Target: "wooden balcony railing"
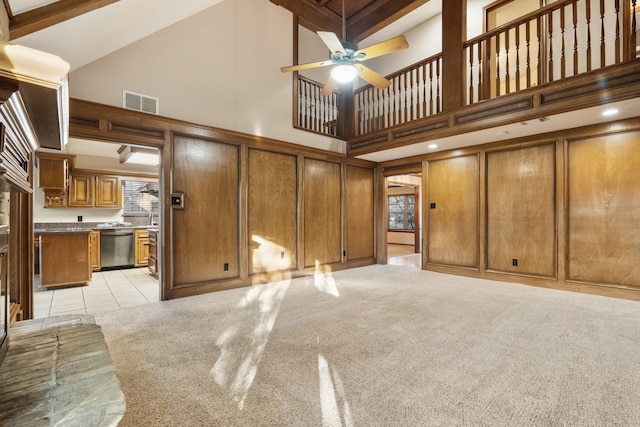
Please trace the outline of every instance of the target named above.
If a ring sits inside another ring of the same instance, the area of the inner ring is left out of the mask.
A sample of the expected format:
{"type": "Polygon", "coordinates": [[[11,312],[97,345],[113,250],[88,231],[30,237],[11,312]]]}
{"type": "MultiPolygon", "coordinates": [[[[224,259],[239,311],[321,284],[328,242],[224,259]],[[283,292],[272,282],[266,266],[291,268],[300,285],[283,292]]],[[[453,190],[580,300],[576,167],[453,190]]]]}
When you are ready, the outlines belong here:
{"type": "Polygon", "coordinates": [[[467,41],[464,46],[467,63],[468,104],[533,87],[628,60],[635,55],[635,14],[626,15],[625,10],[634,10],[636,1],[612,0],[560,0],[525,16],[467,41]]]}
{"type": "Polygon", "coordinates": [[[334,91],[331,95],[325,96],[321,96],[322,85],[302,76],[298,75],[297,80],[297,95],[294,99],[294,126],[298,128],[322,134],[328,136],[337,136],[339,107],[340,103],[340,93],[334,91]]]}
{"type": "Polygon", "coordinates": [[[442,108],[441,99],[441,81],[442,55],[438,54],[386,77],[392,82],[387,89],[381,90],[368,85],[355,91],[354,98],[357,119],[355,129],[356,135],[360,135],[419,119],[440,112],[442,108]]]}
{"type": "MultiPolygon", "coordinates": [[[[465,42],[463,48],[466,82],[460,82],[466,89],[466,105],[512,93],[630,60],[636,57],[640,42],[637,30],[638,0],[558,0],[552,4],[465,42]]],[[[363,135],[424,118],[442,112],[442,84],[443,54],[438,54],[414,64],[387,77],[392,83],[386,90],[379,90],[368,85],[354,91],[354,136],[363,135]]],[[[340,101],[338,92],[326,97],[320,96],[321,85],[303,77],[298,77],[298,89],[295,106],[297,127],[331,136],[337,136],[337,123],[340,101]]]]}

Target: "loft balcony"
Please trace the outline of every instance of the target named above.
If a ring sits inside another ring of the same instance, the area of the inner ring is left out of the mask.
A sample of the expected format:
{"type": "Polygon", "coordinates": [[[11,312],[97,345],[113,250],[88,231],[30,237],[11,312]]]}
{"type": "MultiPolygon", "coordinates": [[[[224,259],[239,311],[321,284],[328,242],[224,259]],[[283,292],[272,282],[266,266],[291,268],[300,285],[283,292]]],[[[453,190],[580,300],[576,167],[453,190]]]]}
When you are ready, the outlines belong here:
{"type": "Polygon", "coordinates": [[[443,51],[386,76],[392,83],[386,90],[380,90],[368,85],[355,88],[343,87],[329,96],[321,96],[322,84],[300,75],[295,74],[294,124],[297,128],[347,140],[349,155],[360,155],[506,124],[520,122],[608,103],[640,97],[640,78],[639,37],[637,26],[640,9],[635,0],[561,0],[463,42],[461,47],[451,48],[451,43],[443,43],[443,51]]]}

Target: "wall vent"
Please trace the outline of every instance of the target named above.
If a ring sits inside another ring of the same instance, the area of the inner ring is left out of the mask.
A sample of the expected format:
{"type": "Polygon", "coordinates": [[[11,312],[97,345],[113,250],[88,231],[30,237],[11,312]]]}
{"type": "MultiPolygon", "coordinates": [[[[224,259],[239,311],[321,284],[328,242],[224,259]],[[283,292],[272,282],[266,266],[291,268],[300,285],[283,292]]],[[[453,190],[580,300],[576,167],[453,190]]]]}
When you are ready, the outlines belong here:
{"type": "Polygon", "coordinates": [[[129,109],[154,114],[159,114],[159,99],[155,97],[150,96],[124,90],[123,91],[123,107],[129,109]]]}

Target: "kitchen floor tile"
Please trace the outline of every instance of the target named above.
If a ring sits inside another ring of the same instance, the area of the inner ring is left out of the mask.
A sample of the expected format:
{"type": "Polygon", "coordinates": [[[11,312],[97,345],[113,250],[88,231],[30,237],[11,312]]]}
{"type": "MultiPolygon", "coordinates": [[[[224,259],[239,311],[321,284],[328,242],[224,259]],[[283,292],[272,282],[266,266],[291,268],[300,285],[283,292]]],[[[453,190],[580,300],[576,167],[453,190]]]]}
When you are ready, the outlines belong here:
{"type": "Polygon", "coordinates": [[[49,289],[34,289],[34,319],[63,314],[91,314],[118,309],[124,307],[139,305],[159,300],[159,286],[158,281],[149,275],[147,267],[143,268],[94,272],[91,281],[85,286],[49,289]]]}

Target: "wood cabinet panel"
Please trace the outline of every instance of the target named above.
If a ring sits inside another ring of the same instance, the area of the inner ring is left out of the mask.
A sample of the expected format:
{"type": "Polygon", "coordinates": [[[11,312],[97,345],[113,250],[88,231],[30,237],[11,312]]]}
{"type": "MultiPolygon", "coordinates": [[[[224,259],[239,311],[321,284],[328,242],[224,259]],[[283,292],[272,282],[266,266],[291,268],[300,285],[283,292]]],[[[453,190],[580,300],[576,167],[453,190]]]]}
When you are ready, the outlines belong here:
{"type": "Polygon", "coordinates": [[[428,253],[427,262],[432,263],[475,268],[479,268],[479,234],[478,229],[479,217],[479,162],[477,154],[463,157],[433,161],[428,163],[427,194],[424,207],[427,215],[427,237],[428,253]]]}
{"type": "Polygon", "coordinates": [[[264,151],[250,148],[248,159],[248,224],[249,250],[249,273],[251,274],[293,269],[297,267],[297,160],[295,156],[264,151]]]}
{"type": "Polygon", "coordinates": [[[174,286],[194,284],[239,276],[239,148],[232,145],[214,142],[191,137],[176,135],[173,144],[173,180],[171,189],[172,193],[184,193],[185,208],[173,208],[171,214],[172,244],[173,263],[172,268],[174,286]]]}
{"type": "Polygon", "coordinates": [[[71,176],[69,190],[69,207],[94,207],[94,201],[94,175],[75,174],[71,176]]]}
{"type": "Polygon", "coordinates": [[[491,270],[551,277],[556,277],[556,218],[555,143],[491,153],[487,153],[487,268],[491,270]]]}
{"type": "Polygon", "coordinates": [[[95,207],[104,208],[122,208],[122,184],[119,176],[103,175],[97,175],[95,183],[95,207]]]}
{"type": "Polygon", "coordinates": [[[135,267],[142,267],[148,265],[149,253],[149,231],[145,229],[136,229],[134,232],[135,241],[134,252],[134,263],[135,267]]]}
{"type": "Polygon", "coordinates": [[[630,132],[622,134],[593,138],[570,142],[568,150],[568,266],[567,279],[600,283],[611,283],[640,286],[640,132],[630,132]]]}
{"type": "Polygon", "coordinates": [[[346,228],[346,257],[348,261],[375,257],[374,238],[375,234],[374,213],[374,169],[350,165],[346,165],[346,172],[345,218],[346,228]]]}
{"type": "Polygon", "coordinates": [[[60,190],[65,191],[67,190],[68,168],[68,159],[59,156],[53,157],[46,157],[46,154],[41,153],[37,156],[39,157],[39,187],[42,189],[60,190]]]}
{"type": "Polygon", "coordinates": [[[313,267],[317,264],[339,263],[341,259],[341,167],[339,163],[310,159],[305,159],[304,166],[304,267],[313,267]]]}
{"type": "Polygon", "coordinates": [[[90,253],[91,265],[92,271],[98,271],[101,269],[100,256],[101,256],[100,251],[100,230],[92,230],[89,236],[90,253]]]}
{"type": "Polygon", "coordinates": [[[85,283],[91,280],[91,266],[89,242],[89,233],[63,233],[41,234],[41,262],[40,266],[41,270],[41,286],[46,287],[53,287],[85,283]]]}

